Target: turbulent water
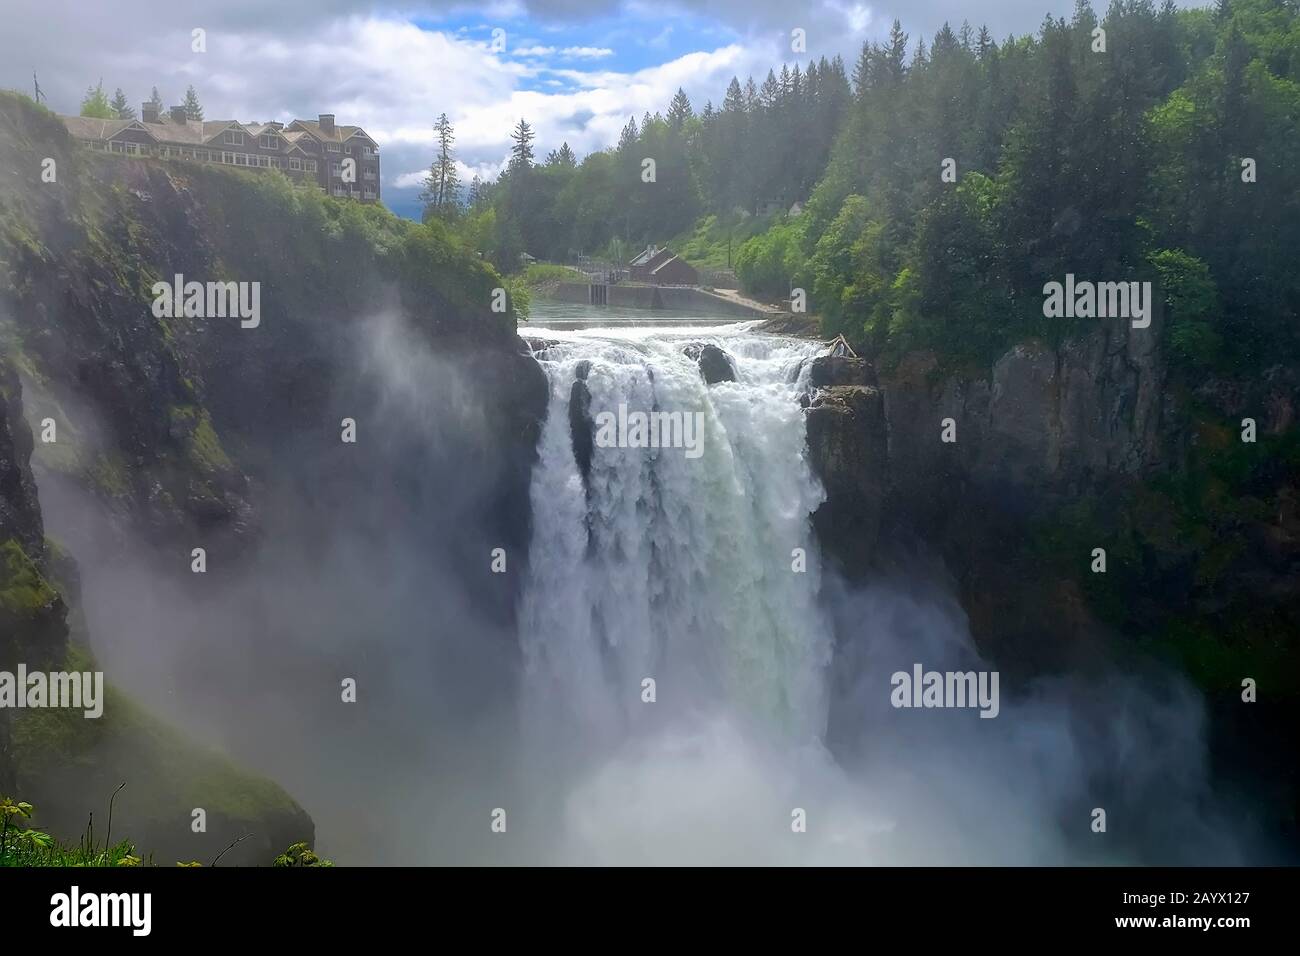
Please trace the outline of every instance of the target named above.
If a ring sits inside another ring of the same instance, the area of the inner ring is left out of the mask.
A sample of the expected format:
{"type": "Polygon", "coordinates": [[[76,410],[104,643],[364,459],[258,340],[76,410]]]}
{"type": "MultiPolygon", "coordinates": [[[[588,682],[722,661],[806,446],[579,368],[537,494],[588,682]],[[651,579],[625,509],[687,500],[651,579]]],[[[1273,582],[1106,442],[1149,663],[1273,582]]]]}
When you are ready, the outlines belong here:
{"type": "Polygon", "coordinates": [[[647,707],[644,681],[654,680],[655,706],[677,710],[724,705],[754,716],[795,737],[814,738],[824,731],[826,715],[823,675],[830,655],[830,637],[816,600],[820,575],[808,519],[824,497],[805,455],[804,416],[797,399],[817,344],[732,328],[638,329],[565,332],[534,330],[553,344],[538,356],[550,380],[550,404],[531,492],[535,524],[521,630],[532,702],[553,717],[558,708],[571,722],[565,731],[615,737],[634,729],[647,707]],[[595,447],[586,484],[577,463],[571,434],[569,406],[580,363],[589,363],[590,416],[626,411],[702,413],[704,426],[698,458],[681,448],[595,447]],[[706,385],[687,345],[715,343],[732,356],[737,381],[706,385]]]}
{"type": "Polygon", "coordinates": [[[974,710],[911,711],[890,705],[890,675],[919,663],[931,668],[984,669],[961,612],[943,585],[900,579],[851,590],[820,565],[809,518],[825,497],[807,459],[801,395],[818,344],[755,333],[748,325],[707,328],[530,329],[550,383],[550,403],[531,490],[533,521],[529,576],[521,615],[523,748],[532,758],[519,792],[522,806],[549,806],[527,824],[548,832],[536,860],[589,863],[1027,863],[1239,860],[1233,829],[1207,803],[1199,704],[1182,684],[1116,675],[1089,682],[1051,679],[1004,697],[996,719],[982,720],[974,710]],[[702,413],[703,454],[693,459],[681,448],[603,447],[598,441],[585,482],[574,447],[569,405],[584,371],[592,418],[619,411],[702,413]],[[715,343],[732,357],[737,381],[707,385],[687,347],[715,343]],[[1096,806],[1124,821],[1115,836],[1097,835],[1090,828],[1096,806]]]}

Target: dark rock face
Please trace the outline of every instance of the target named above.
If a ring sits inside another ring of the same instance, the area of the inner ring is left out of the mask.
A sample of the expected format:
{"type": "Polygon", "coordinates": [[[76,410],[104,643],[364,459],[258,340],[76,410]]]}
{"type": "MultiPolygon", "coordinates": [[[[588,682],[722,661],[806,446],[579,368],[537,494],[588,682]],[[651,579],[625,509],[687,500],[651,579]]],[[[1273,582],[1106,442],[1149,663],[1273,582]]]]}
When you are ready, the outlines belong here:
{"type": "Polygon", "coordinates": [[[834,356],[820,356],[812,360],[809,376],[809,385],[818,388],[833,386],[859,386],[876,387],[878,383],[874,367],[866,359],[834,356]]]}
{"type": "MultiPolygon", "coordinates": [[[[63,658],[68,638],[67,609],[63,597],[45,578],[49,563],[36,487],[29,465],[34,440],[23,414],[21,385],[15,371],[5,358],[0,355],[0,670],[12,672],[20,661],[37,670],[63,658]]],[[[15,786],[15,769],[11,753],[11,712],[7,708],[0,711],[0,793],[12,794],[15,786]]]]}
{"type": "Polygon", "coordinates": [[[0,356],[0,543],[14,537],[29,555],[40,556],[44,550],[44,532],[35,483],[30,468],[30,459],[34,445],[32,433],[23,416],[22,407],[22,390],[16,371],[0,356]]]}
{"type": "Polygon", "coordinates": [[[807,412],[807,443],[813,469],[825,486],[827,497],[813,517],[814,526],[824,546],[850,578],[860,575],[870,566],[871,554],[877,540],[888,484],[887,435],[883,394],[876,388],[859,385],[835,385],[822,390],[814,396],[807,412]]]}
{"type": "Polygon", "coordinates": [[[570,391],[569,420],[572,443],[576,462],[579,468],[585,486],[589,478],[594,448],[594,421],[590,411],[591,403],[591,393],[585,381],[591,367],[589,361],[584,360],[577,365],[575,371],[575,380],[570,391]]]}
{"type": "MultiPolygon", "coordinates": [[[[1279,368],[1251,382],[1206,381],[1197,387],[1197,401],[1216,419],[1211,427],[1173,399],[1166,366],[1157,350],[1159,315],[1150,330],[1134,330],[1126,324],[1099,325],[1092,333],[1054,348],[1029,340],[1006,351],[984,375],[945,373],[932,353],[910,353],[879,376],[880,412],[867,402],[863,385],[829,385],[814,392],[807,411],[809,452],[829,495],[814,521],[829,556],[851,572],[887,560],[890,548],[918,538],[941,556],[955,578],[977,642],[1011,668],[1031,672],[1096,663],[1099,626],[1084,590],[1090,548],[1119,542],[1132,521],[1161,554],[1161,590],[1126,607],[1128,629],[1155,630],[1192,597],[1193,581],[1176,584],[1198,547],[1158,528],[1170,506],[1166,497],[1147,501],[1155,475],[1177,480],[1211,439],[1224,449],[1239,447],[1240,418],[1256,417],[1260,435],[1281,436],[1293,426],[1300,393],[1295,373],[1279,368]],[[1066,565],[1081,548],[1073,571],[1044,560],[1031,543],[1064,528],[1081,499],[1105,515],[1126,507],[1126,526],[1075,529],[1086,540],[1067,544],[1066,565]],[[956,441],[942,440],[946,425],[956,441]]],[[[1279,474],[1260,475],[1261,508],[1272,515],[1243,531],[1248,546],[1228,565],[1218,591],[1195,606],[1206,615],[1223,611],[1232,595],[1282,609],[1292,597],[1300,574],[1296,510],[1300,484],[1279,474]]],[[[871,380],[869,371],[852,360],[818,360],[810,380],[816,383],[871,380]]]]}
{"type": "Polygon", "coordinates": [[[734,364],[730,356],[721,348],[713,344],[692,343],[684,348],[685,355],[697,362],[706,384],[712,385],[717,383],[736,380],[734,364]]]}

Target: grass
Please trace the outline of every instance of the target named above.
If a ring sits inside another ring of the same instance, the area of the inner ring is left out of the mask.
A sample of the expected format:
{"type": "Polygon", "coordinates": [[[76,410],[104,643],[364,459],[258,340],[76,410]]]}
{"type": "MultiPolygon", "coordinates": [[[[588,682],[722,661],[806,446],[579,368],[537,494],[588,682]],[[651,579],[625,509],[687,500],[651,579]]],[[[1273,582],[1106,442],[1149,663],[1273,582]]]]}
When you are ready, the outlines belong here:
{"type": "MultiPolygon", "coordinates": [[[[112,803],[110,799],[109,829],[101,846],[94,833],[93,818],[88,822],[86,830],[76,844],[61,842],[45,832],[25,826],[36,810],[31,804],[0,796],[0,867],[91,868],[154,865],[152,857],[141,857],[133,843],[126,839],[111,843],[112,803]]],[[[276,867],[333,867],[333,861],[318,856],[307,843],[300,842],[292,845],[271,863],[276,867]]],[[[199,861],[186,861],[175,864],[182,867],[202,867],[199,861]]],[[[210,865],[216,865],[220,859],[219,855],[210,865]]]]}
{"type": "Polygon", "coordinates": [[[0,797],[0,867],[100,867],[137,866],[143,862],[128,839],[111,844],[111,812],[110,831],[102,847],[94,837],[93,817],[79,842],[75,845],[62,843],[43,831],[23,826],[35,811],[30,803],[14,801],[11,797],[0,797]]]}
{"type": "Polygon", "coordinates": [[[535,289],[561,282],[586,282],[586,276],[577,270],[567,266],[548,263],[530,263],[522,274],[522,282],[531,289],[535,289]]]}

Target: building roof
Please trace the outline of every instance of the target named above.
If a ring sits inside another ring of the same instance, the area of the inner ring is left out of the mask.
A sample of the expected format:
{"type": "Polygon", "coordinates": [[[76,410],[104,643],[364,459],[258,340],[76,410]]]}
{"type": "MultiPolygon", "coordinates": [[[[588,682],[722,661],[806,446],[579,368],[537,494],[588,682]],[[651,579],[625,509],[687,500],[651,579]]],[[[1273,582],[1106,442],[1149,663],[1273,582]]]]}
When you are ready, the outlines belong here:
{"type": "Polygon", "coordinates": [[[323,131],[318,121],[296,119],[290,124],[290,128],[299,127],[320,141],[342,143],[351,138],[358,135],[374,141],[360,126],[334,124],[332,132],[323,131]]]}
{"type": "Polygon", "coordinates": [[[682,260],[676,254],[670,254],[669,257],[654,265],[650,270],[651,275],[656,274],[671,264],[676,262],[680,263],[693,272],[695,272],[694,267],[682,260]]]}
{"type": "Polygon", "coordinates": [[[318,122],[295,121],[295,125],[315,128],[295,129],[284,129],[277,122],[243,124],[234,120],[177,121],[164,112],[156,121],[121,119],[101,119],[78,116],[59,116],[70,133],[76,139],[108,141],[130,128],[143,131],[158,143],[202,147],[211,144],[227,130],[236,129],[255,139],[266,133],[273,133],[287,143],[289,153],[305,153],[299,144],[304,138],[343,142],[359,134],[372,142],[360,127],[351,126],[337,127],[333,138],[320,134],[318,122]]]}
{"type": "Polygon", "coordinates": [[[60,116],[73,137],[83,139],[109,139],[129,127],[142,124],[138,120],[120,119],[102,119],[79,116],[60,116]]]}

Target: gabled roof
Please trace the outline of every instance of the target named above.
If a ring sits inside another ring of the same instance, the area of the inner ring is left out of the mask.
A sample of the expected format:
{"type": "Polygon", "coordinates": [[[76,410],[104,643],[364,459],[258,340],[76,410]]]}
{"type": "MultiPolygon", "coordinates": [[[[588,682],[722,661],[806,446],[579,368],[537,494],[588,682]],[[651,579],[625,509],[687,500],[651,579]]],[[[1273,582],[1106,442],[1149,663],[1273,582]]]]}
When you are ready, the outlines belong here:
{"type": "Polygon", "coordinates": [[[85,139],[108,140],[128,129],[144,131],[152,137],[153,133],[146,125],[137,120],[123,119],[105,119],[77,116],[60,116],[73,138],[85,139]]]}
{"type": "Polygon", "coordinates": [[[306,132],[316,139],[322,142],[333,142],[341,144],[354,136],[361,135],[373,140],[363,129],[357,126],[345,125],[334,125],[332,133],[323,132],[318,121],[296,119],[288,125],[290,129],[298,129],[306,132]]]}
{"type": "Polygon", "coordinates": [[[669,256],[661,261],[654,264],[650,270],[651,275],[657,274],[658,272],[674,262],[680,262],[690,270],[695,271],[693,266],[680,259],[676,254],[669,254],[669,256]]]}

